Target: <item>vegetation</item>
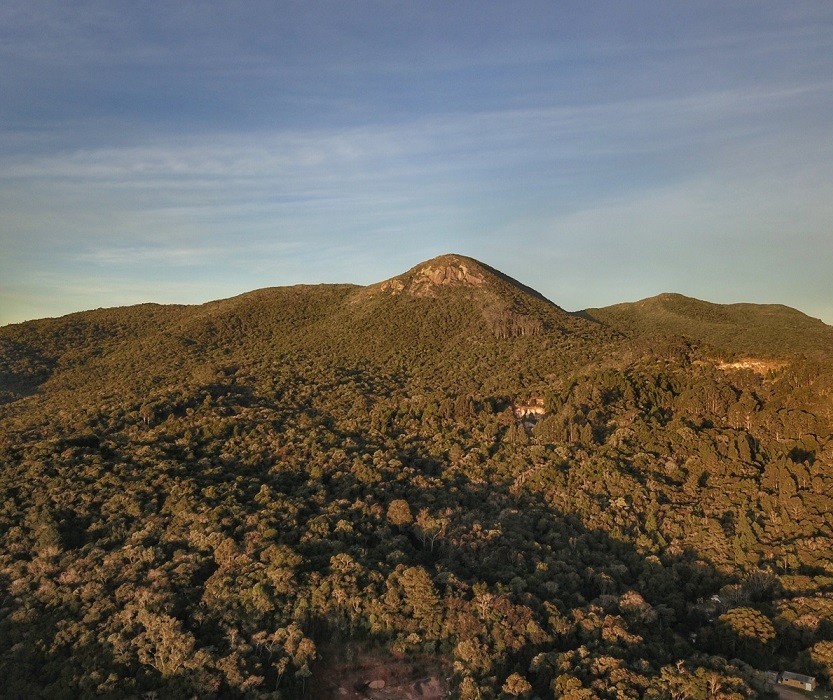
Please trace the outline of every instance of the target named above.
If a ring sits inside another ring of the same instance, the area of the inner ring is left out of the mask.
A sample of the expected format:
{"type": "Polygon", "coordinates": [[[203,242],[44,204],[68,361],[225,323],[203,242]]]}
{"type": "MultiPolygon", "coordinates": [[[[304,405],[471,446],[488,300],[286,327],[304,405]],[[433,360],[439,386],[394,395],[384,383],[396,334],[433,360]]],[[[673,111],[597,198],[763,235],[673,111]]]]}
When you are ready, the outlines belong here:
{"type": "Polygon", "coordinates": [[[740,698],[766,694],[760,670],[790,668],[830,682],[833,658],[833,364],[821,345],[811,354],[774,322],[767,333],[785,337],[779,348],[738,331],[745,357],[767,359],[767,370],[743,368],[715,336],[648,334],[624,325],[567,313],[500,274],[467,258],[445,255],[380,285],[277,288],[196,307],[143,306],[90,312],[0,328],[0,588],[0,670],[7,697],[325,697],[321,681],[333,656],[372,648],[380,658],[435,660],[451,693],[460,698],[740,698]],[[519,418],[513,407],[541,401],[546,413],[538,420],[519,418]]]}
{"type": "Polygon", "coordinates": [[[684,336],[695,340],[719,356],[734,357],[753,354],[760,358],[782,358],[786,356],[828,356],[833,346],[833,328],[794,309],[780,305],[741,304],[719,305],[675,294],[663,294],[638,302],[584,311],[584,315],[615,327],[630,335],[645,338],[654,338],[658,335],[684,336]]]}

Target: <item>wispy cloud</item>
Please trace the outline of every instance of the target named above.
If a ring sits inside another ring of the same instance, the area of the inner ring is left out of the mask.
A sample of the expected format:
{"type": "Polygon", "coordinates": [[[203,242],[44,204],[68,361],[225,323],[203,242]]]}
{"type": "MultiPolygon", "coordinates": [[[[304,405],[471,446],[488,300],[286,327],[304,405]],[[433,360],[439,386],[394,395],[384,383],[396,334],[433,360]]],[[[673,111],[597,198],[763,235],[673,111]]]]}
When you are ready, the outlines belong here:
{"type": "Polygon", "coordinates": [[[568,306],[584,306],[669,289],[701,293],[704,279],[727,294],[759,295],[765,278],[804,308],[823,296],[821,262],[829,262],[831,226],[833,67],[828,45],[833,13],[827,6],[721,3],[720,13],[689,6],[607,3],[602,12],[577,5],[490,6],[428,2],[416,12],[383,3],[250,4],[244,13],[230,4],[178,3],[151,8],[118,1],[110,3],[7,2],[0,9],[0,93],[0,247],[0,272],[12,307],[32,279],[68,285],[79,304],[96,306],[94,276],[113,286],[113,298],[128,298],[113,269],[148,296],[175,280],[186,290],[222,278],[238,291],[265,284],[321,280],[372,281],[428,255],[451,249],[482,255],[568,306]],[[803,266],[803,279],[777,266],[785,259],[803,266]]]}
{"type": "Polygon", "coordinates": [[[167,246],[154,248],[131,246],[123,247],[109,247],[90,250],[76,254],[75,259],[80,262],[109,267],[142,264],[162,264],[166,266],[178,267],[199,266],[209,259],[223,254],[223,250],[219,248],[180,248],[167,246]]]}
{"type": "MultiPolygon", "coordinates": [[[[833,263],[833,238],[825,234],[833,221],[833,209],[824,184],[796,186],[802,193],[781,189],[780,184],[751,179],[718,181],[711,178],[659,187],[604,202],[546,220],[522,220],[514,222],[502,240],[506,242],[524,239],[536,256],[521,265],[531,277],[540,280],[538,289],[562,306],[573,309],[637,300],[669,290],[721,303],[747,302],[788,304],[831,322],[828,271],[833,263]]],[[[497,258],[509,256],[508,244],[498,243],[492,253],[497,258]]]]}

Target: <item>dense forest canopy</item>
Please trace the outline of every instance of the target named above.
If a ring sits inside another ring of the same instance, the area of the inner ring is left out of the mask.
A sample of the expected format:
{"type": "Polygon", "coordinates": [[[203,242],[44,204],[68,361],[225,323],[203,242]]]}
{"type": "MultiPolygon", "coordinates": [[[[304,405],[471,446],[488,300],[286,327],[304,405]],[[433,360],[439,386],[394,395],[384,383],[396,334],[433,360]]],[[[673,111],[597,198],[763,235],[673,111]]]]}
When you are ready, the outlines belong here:
{"type": "Polygon", "coordinates": [[[669,294],[633,304],[569,313],[495,269],[452,254],[423,263],[402,275],[372,286],[328,285],[266,289],[196,307],[147,305],[87,312],[0,328],[0,670],[5,696],[25,698],[132,697],[405,697],[516,698],[737,698],[766,695],[765,670],[803,672],[829,685],[833,669],[833,329],[785,307],[721,306],[669,294]]]}

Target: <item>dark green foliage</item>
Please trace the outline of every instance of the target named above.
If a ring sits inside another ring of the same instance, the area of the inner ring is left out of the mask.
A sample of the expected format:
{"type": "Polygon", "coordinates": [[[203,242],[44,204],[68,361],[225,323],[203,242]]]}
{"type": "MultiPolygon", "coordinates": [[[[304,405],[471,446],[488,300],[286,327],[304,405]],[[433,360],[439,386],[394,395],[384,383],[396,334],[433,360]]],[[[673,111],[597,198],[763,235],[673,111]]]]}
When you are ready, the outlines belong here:
{"type": "Polygon", "coordinates": [[[727,305],[714,304],[676,294],[663,294],[642,301],[586,310],[583,315],[610,325],[628,335],[640,338],[655,348],[672,337],[688,338],[714,353],[728,358],[752,355],[759,358],[782,358],[786,356],[830,354],[833,350],[833,328],[792,308],[780,305],[731,304],[727,305]]]}
{"type": "MultiPolygon", "coordinates": [[[[475,260],[446,255],[381,285],[300,287],[266,290],[193,308],[146,306],[98,311],[0,329],[4,405],[0,407],[0,676],[9,697],[298,697],[319,692],[330,649],[361,644],[406,657],[443,659],[459,697],[745,697],[761,690],[752,667],[803,670],[828,678],[833,664],[833,497],[833,365],[828,358],[768,354],[769,373],[723,363],[696,338],[652,345],[567,313],[475,260]]],[[[688,314],[700,323],[732,324],[736,310],[706,307],[688,314]]]]}

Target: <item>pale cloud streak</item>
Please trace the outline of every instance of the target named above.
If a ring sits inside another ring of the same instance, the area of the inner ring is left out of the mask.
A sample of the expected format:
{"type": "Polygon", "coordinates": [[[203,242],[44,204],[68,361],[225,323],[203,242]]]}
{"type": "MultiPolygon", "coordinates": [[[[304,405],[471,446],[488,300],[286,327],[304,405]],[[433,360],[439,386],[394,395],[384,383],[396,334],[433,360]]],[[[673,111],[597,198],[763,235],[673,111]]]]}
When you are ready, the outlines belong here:
{"type": "MultiPolygon", "coordinates": [[[[37,307],[20,301],[36,280],[65,283],[80,307],[95,306],[100,283],[113,285],[112,298],[131,299],[144,282],[148,296],[200,287],[231,293],[274,284],[327,281],[373,282],[434,254],[457,249],[499,266],[571,309],[669,290],[732,301],[778,300],[809,310],[823,307],[823,264],[831,263],[833,152],[829,114],[833,112],[833,60],[826,49],[833,13],[812,4],[721,5],[718,13],[646,2],[626,11],[612,2],[602,14],[571,4],[557,10],[533,2],[523,12],[429,3],[417,14],[395,6],[288,5],[279,13],[271,3],[253,3],[245,14],[230,5],[178,4],[151,11],[125,3],[87,3],[83,11],[47,2],[7,4],[0,10],[0,55],[10,68],[0,79],[6,99],[0,107],[0,263],[0,323],[20,319],[37,307]]],[[[36,306],[49,314],[46,294],[36,306]]]]}

